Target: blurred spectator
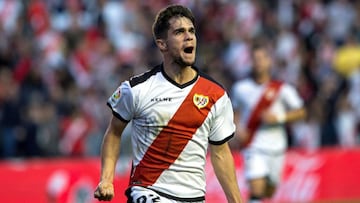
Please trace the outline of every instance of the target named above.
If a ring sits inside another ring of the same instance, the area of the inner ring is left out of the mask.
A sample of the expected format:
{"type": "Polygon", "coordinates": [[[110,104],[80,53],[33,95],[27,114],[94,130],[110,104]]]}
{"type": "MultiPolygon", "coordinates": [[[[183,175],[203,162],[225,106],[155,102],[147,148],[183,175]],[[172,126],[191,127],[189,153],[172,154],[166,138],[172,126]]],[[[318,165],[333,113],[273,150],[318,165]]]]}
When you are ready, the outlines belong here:
{"type": "Polygon", "coordinates": [[[102,15],[103,15],[107,30],[106,29],[107,36],[114,46],[117,52],[120,59],[123,63],[131,63],[135,62],[138,58],[139,54],[139,50],[144,46],[144,41],[143,37],[140,32],[141,28],[137,26],[142,24],[138,23],[139,19],[136,8],[136,4],[134,5],[133,1],[126,0],[122,1],[106,1],[103,6],[102,15]]]}
{"type": "Polygon", "coordinates": [[[347,35],[350,31],[352,27],[355,22],[356,16],[356,12],[354,7],[350,0],[332,0],[327,6],[327,28],[326,28],[328,33],[331,37],[338,45],[344,42],[345,39],[347,35]]]}
{"type": "Polygon", "coordinates": [[[339,137],[335,122],[336,122],[336,115],[337,109],[335,108],[340,98],[346,84],[346,81],[345,81],[335,73],[331,72],[325,76],[322,82],[323,83],[320,87],[315,99],[316,99],[320,102],[323,109],[321,124],[321,129],[320,133],[321,139],[321,146],[334,146],[338,145],[339,141],[339,137]]]}
{"type": "Polygon", "coordinates": [[[294,1],[292,0],[279,0],[277,3],[276,11],[277,15],[277,24],[281,27],[287,28],[291,28],[293,25],[295,21],[294,1]]]}
{"type": "MultiPolygon", "coordinates": [[[[359,109],[360,103],[360,70],[358,70],[353,74],[351,75],[349,81],[350,81],[349,94],[348,96],[349,102],[352,108],[356,114],[357,120],[359,126],[360,128],[360,107],[359,109]]],[[[358,132],[358,133],[360,137],[360,132],[358,132]]]]}
{"type": "Polygon", "coordinates": [[[294,33],[293,33],[288,29],[282,28],[279,32],[275,47],[275,56],[278,61],[278,73],[277,71],[278,78],[292,85],[294,85],[299,77],[301,65],[301,57],[299,49],[299,43],[297,38],[294,33]]]}
{"type": "Polygon", "coordinates": [[[237,79],[245,78],[244,77],[250,73],[252,63],[250,59],[250,50],[249,43],[246,39],[239,37],[238,37],[232,41],[231,42],[229,46],[228,50],[226,50],[225,60],[226,65],[230,68],[230,73],[237,79]]]}
{"type": "Polygon", "coordinates": [[[86,151],[85,147],[85,141],[91,130],[92,121],[90,117],[83,112],[78,106],[74,106],[69,108],[69,115],[63,118],[60,126],[61,136],[59,142],[59,148],[60,152],[64,155],[71,156],[84,156],[86,151]]]}
{"type": "Polygon", "coordinates": [[[11,70],[7,67],[1,67],[0,72],[0,79],[1,95],[2,99],[1,104],[1,127],[0,125],[1,133],[1,146],[2,156],[6,158],[10,157],[14,157],[17,153],[17,145],[19,141],[20,135],[19,129],[21,124],[21,117],[20,119],[21,111],[21,106],[18,94],[19,89],[18,85],[13,78],[11,70]]]}
{"type": "Polygon", "coordinates": [[[302,149],[310,150],[314,150],[318,149],[321,145],[320,144],[320,123],[322,119],[321,116],[322,116],[321,107],[319,102],[315,100],[308,104],[307,112],[308,112],[305,120],[294,123],[292,127],[292,135],[294,136],[293,141],[293,147],[296,147],[302,149]]]}
{"type": "Polygon", "coordinates": [[[336,108],[337,109],[336,116],[335,125],[337,132],[338,136],[339,144],[342,147],[354,147],[358,145],[359,144],[357,140],[357,126],[358,122],[356,116],[356,112],[349,102],[348,91],[344,91],[339,97],[339,99],[336,108]]]}
{"type": "Polygon", "coordinates": [[[277,78],[293,84],[298,90],[306,103],[310,113],[308,119],[293,130],[294,138],[294,145],[313,149],[324,146],[358,146],[360,136],[360,44],[360,2],[353,0],[271,0],[267,1],[253,0],[212,0],[200,1],[178,0],[64,0],[32,0],[26,1],[0,0],[0,138],[2,158],[42,156],[70,156],[75,154],[83,156],[98,155],[102,135],[107,123],[104,119],[109,112],[102,98],[107,98],[122,80],[149,68],[143,64],[157,64],[160,60],[159,53],[155,46],[150,27],[156,12],[166,4],[176,3],[185,4],[191,8],[196,16],[197,31],[203,38],[199,39],[198,65],[229,89],[235,81],[244,77],[253,65],[249,55],[249,47],[259,38],[270,40],[274,49],[273,56],[276,61],[274,72],[277,78]],[[83,126],[80,135],[70,129],[74,126],[83,126]],[[73,152],[71,145],[75,139],[79,148],[73,152]]]}
{"type": "Polygon", "coordinates": [[[333,71],[333,63],[336,53],[336,47],[335,42],[330,39],[329,37],[325,36],[324,37],[319,43],[319,46],[316,48],[315,53],[316,60],[313,62],[317,63],[315,64],[316,70],[313,70],[313,74],[317,77],[319,81],[322,81],[324,76],[328,75],[329,73],[333,71]]]}
{"type": "Polygon", "coordinates": [[[37,142],[37,136],[39,129],[39,127],[37,123],[39,119],[42,114],[41,110],[42,106],[42,102],[38,100],[34,99],[32,100],[30,104],[28,104],[26,109],[22,113],[22,119],[21,126],[19,129],[19,139],[17,148],[18,150],[18,156],[23,157],[38,157],[42,155],[40,148],[37,142]]]}
{"type": "Polygon", "coordinates": [[[60,130],[58,125],[59,121],[59,118],[56,112],[56,107],[54,103],[48,102],[42,102],[40,107],[40,105],[35,106],[35,109],[32,110],[31,114],[35,114],[37,115],[31,115],[37,126],[36,144],[37,144],[42,156],[59,156],[60,154],[59,148],[58,148],[60,136],[60,130]]]}
{"type": "Polygon", "coordinates": [[[14,32],[16,32],[18,24],[17,22],[20,15],[20,13],[23,8],[23,6],[20,1],[14,0],[8,0],[4,1],[0,1],[0,20],[4,34],[8,36],[14,34],[14,32]]]}

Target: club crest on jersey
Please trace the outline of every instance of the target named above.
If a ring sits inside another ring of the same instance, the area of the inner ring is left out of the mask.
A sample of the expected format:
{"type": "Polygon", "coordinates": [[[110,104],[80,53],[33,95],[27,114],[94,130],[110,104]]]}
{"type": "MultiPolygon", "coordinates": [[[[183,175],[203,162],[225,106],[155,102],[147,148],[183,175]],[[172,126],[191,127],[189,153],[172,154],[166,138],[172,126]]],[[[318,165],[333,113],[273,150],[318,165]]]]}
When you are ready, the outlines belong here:
{"type": "Polygon", "coordinates": [[[196,106],[200,109],[206,107],[209,102],[209,97],[207,96],[202,95],[198,94],[194,94],[193,99],[193,101],[195,105],[196,106]]]}

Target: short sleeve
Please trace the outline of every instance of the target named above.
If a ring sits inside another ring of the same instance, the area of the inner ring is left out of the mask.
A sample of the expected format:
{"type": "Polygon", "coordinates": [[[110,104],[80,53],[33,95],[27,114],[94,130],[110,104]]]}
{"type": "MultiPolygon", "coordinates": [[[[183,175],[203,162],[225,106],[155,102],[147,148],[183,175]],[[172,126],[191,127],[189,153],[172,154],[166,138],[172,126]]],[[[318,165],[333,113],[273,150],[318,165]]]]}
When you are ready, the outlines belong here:
{"type": "Polygon", "coordinates": [[[213,125],[211,128],[209,139],[209,143],[212,144],[218,145],[222,144],[226,142],[231,138],[233,137],[235,130],[235,126],[233,118],[233,110],[231,102],[227,94],[225,93],[216,103],[213,110],[215,115],[213,125]]]}
{"type": "Polygon", "coordinates": [[[287,107],[287,108],[292,109],[297,109],[302,108],[304,104],[302,99],[295,88],[292,86],[288,84],[284,84],[284,86],[282,90],[282,99],[285,103],[287,107]]]}
{"type": "Polygon", "coordinates": [[[133,118],[134,112],[134,106],[132,90],[128,81],[125,81],[116,89],[109,99],[108,98],[107,104],[111,109],[113,113],[113,115],[123,121],[128,122],[133,118]]]}

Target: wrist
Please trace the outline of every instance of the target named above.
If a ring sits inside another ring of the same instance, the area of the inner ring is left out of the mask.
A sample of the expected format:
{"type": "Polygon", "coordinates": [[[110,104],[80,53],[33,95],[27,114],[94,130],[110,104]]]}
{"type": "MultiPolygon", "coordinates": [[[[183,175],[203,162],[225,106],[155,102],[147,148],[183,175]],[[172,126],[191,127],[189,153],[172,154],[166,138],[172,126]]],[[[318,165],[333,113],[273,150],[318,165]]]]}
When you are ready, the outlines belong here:
{"type": "Polygon", "coordinates": [[[113,178],[114,176],[110,174],[102,174],[100,177],[100,181],[103,182],[108,182],[112,183],[113,182],[113,178]]]}
{"type": "Polygon", "coordinates": [[[276,116],[277,122],[280,123],[285,123],[286,121],[286,113],[278,113],[276,116]]]}

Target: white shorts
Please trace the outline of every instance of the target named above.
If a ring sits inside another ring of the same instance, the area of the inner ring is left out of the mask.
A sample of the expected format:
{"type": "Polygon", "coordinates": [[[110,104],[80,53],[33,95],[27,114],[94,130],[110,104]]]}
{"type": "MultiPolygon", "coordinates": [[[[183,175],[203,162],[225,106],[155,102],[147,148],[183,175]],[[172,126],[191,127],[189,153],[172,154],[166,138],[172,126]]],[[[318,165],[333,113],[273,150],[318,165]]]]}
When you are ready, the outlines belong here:
{"type": "Polygon", "coordinates": [[[126,191],[126,195],[128,199],[128,203],[191,203],[205,203],[205,201],[198,201],[192,202],[194,201],[181,201],[170,199],[160,195],[156,192],[150,189],[148,189],[144,187],[137,186],[133,186],[126,191]]]}
{"type": "Polygon", "coordinates": [[[266,177],[270,178],[269,179],[271,184],[275,185],[279,184],[281,177],[283,167],[284,159],[284,153],[276,153],[272,154],[260,151],[250,149],[244,151],[244,155],[245,177],[248,180],[266,177]]]}

